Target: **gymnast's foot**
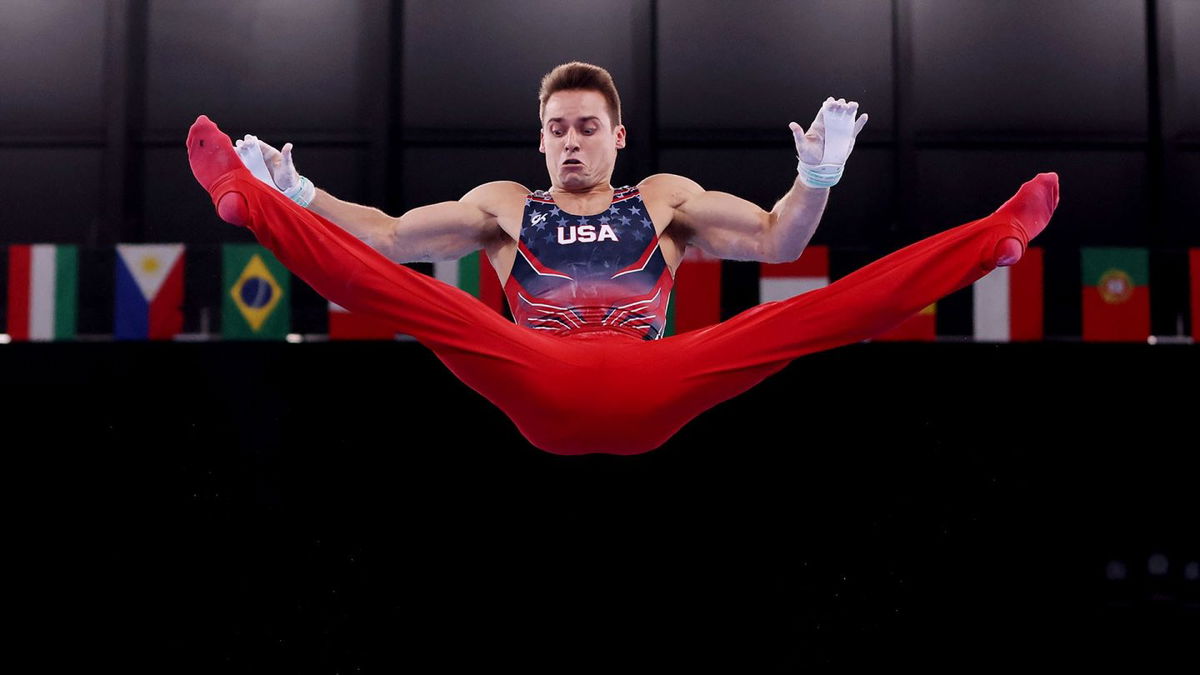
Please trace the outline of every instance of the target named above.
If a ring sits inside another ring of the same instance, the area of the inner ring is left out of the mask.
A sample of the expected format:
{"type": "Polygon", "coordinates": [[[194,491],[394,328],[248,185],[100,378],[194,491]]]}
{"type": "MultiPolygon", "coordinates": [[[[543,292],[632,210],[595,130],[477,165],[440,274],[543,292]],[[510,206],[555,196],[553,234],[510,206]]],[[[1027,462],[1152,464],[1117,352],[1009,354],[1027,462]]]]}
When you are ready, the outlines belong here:
{"type": "MultiPolygon", "coordinates": [[[[222,178],[233,172],[243,171],[247,178],[253,181],[253,175],[246,169],[236,153],[230,140],[208,117],[201,114],[191,128],[186,142],[191,170],[198,181],[215,199],[219,196],[212,193],[222,178]]],[[[221,195],[217,204],[218,215],[228,223],[243,227],[248,221],[248,207],[244,197],[236,192],[230,191],[221,195]]]]}
{"type": "MultiPolygon", "coordinates": [[[[1008,218],[1010,222],[1020,228],[1026,235],[1026,243],[1037,236],[1047,225],[1059,201],[1058,174],[1052,172],[1039,174],[1021,186],[1018,192],[996,211],[995,215],[1008,218]]],[[[1009,266],[1018,262],[1023,255],[1024,245],[1018,239],[1009,237],[1002,240],[996,246],[994,256],[996,266],[1009,266]]]]}

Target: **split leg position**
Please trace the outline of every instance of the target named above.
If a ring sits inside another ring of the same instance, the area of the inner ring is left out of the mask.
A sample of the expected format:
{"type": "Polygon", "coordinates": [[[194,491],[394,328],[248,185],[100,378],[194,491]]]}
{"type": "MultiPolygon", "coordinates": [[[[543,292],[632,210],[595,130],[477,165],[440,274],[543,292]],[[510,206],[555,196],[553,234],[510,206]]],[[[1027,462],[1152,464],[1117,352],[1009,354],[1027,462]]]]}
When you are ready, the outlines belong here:
{"type": "Polygon", "coordinates": [[[468,293],[391,261],[338,226],[296,204],[253,177],[238,158],[229,138],[203,115],[191,128],[187,144],[192,171],[226,222],[245,227],[288,268],[326,298],[355,312],[387,318],[430,349],[458,378],[502,410],[533,445],[555,454],[636,454],[657,448],[698,414],[749,389],[800,356],[861,341],[894,327],[927,305],[978,280],[999,265],[1013,265],[1048,222],[1058,202],[1058,176],[1052,173],[1038,174],[991,215],[926,238],[889,255],[825,287],[786,300],[761,304],[720,324],[655,341],[584,333],[559,337],[520,327],[488,309],[468,293]]]}

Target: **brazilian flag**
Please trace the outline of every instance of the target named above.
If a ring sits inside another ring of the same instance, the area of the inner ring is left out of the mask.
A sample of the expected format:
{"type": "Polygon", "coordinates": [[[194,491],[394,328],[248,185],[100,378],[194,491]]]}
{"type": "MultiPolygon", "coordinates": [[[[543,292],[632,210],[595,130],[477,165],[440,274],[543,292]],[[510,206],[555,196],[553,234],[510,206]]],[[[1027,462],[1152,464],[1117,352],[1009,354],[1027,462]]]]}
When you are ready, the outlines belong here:
{"type": "Polygon", "coordinates": [[[255,244],[225,244],[222,251],[223,286],[224,290],[222,306],[222,335],[224,339],[239,340],[284,340],[290,328],[290,274],[267,249],[255,244]]]}

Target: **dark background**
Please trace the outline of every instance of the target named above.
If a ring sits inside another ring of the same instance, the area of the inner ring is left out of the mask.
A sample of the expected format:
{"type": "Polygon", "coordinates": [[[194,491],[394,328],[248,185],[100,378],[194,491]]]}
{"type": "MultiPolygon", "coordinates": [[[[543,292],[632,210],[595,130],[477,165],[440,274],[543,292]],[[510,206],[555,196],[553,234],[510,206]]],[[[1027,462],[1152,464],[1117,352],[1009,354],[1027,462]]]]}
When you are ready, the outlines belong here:
{"type": "MultiPolygon", "coordinates": [[[[1182,573],[1197,557],[1194,442],[1196,347],[1051,343],[1032,345],[859,345],[805,358],[744,396],[702,416],[664,447],[640,458],[557,458],[531,449],[505,419],[414,344],[68,344],[0,346],[20,589],[23,630],[42,657],[151,670],[374,672],[422,662],[533,667],[786,672],[811,666],[1159,662],[1181,655],[1197,627],[1196,583],[1182,573]],[[1148,574],[1149,557],[1169,558],[1165,574],[1148,574]]],[[[182,141],[194,116],[205,112],[228,132],[295,144],[299,169],[333,194],[400,213],[502,178],[549,187],[536,142],[538,79],[556,64],[577,59],[608,67],[620,88],[630,140],[612,179],[619,186],[665,170],[770,207],[791,185],[795,163],[788,121],[808,126],[825,96],[858,100],[871,118],[812,243],[859,251],[862,261],[989,212],[1039,170],[1060,173],[1063,203],[1038,243],[1047,249],[1047,336],[1069,340],[1078,333],[1078,247],[1143,246],[1151,249],[1154,333],[1187,334],[1185,248],[1200,245],[1200,42],[1200,1],[1178,0],[711,2],[664,0],[587,2],[180,0],[0,0],[0,243],[81,243],[81,334],[111,334],[111,247],[118,242],[187,242],[190,283],[217,285],[217,245],[252,237],[218,221],[188,172],[182,141]]],[[[725,316],[754,303],[755,265],[726,262],[725,316]]],[[[296,280],[297,330],[320,329],[325,303],[296,280]]]]}
{"type": "MultiPolygon", "coordinates": [[[[508,178],[534,189],[549,187],[542,154],[537,153],[537,91],[541,76],[559,63],[579,59],[608,67],[620,90],[630,143],[618,159],[613,185],[632,184],[655,172],[675,172],[770,208],[794,181],[794,144],[787,123],[809,124],[827,95],[858,101],[871,118],[813,239],[863,263],[933,233],[988,214],[1038,171],[1059,172],[1063,197],[1052,226],[1035,242],[1046,249],[1047,336],[1080,336],[1079,247],[1137,246],[1151,249],[1152,334],[1189,335],[1186,247],[1200,245],[1200,42],[1200,3],[1193,0],[866,0],[709,2],[692,0],[598,0],[594,2],[382,0],[2,0],[0,31],[0,243],[82,243],[80,334],[111,335],[112,245],[122,241],[188,243],[187,332],[219,331],[219,243],[254,238],[219,221],[189,173],[182,143],[189,124],[203,112],[236,137],[251,132],[276,145],[295,142],[298,169],[335,195],[399,214],[413,207],[458,198],[480,183],[508,178]]],[[[728,317],[758,303],[756,263],[725,262],[722,311],[728,317]]],[[[325,332],[326,305],[299,283],[292,300],[296,332],[325,332]]],[[[941,334],[963,335],[951,311],[941,334]]]]}
{"type": "Polygon", "coordinates": [[[1173,393],[1200,365],[1194,346],[1100,344],[859,344],[803,358],[748,392],[700,416],[659,449],[641,456],[556,457],[528,446],[503,414],[450,376],[432,354],[414,342],[308,344],[19,344],[0,350],[0,372],[22,386],[5,394],[4,409],[39,432],[36,439],[6,445],[12,590],[22,599],[14,644],[29,645],[44,666],[107,664],[126,672],[457,672],[511,667],[535,672],[796,672],[818,667],[1121,667],[1132,671],[1192,662],[1200,617],[1200,584],[1184,576],[1200,555],[1196,533],[1194,397],[1173,393]],[[1155,554],[1169,561],[1162,575],[1149,571],[1155,554]]]}

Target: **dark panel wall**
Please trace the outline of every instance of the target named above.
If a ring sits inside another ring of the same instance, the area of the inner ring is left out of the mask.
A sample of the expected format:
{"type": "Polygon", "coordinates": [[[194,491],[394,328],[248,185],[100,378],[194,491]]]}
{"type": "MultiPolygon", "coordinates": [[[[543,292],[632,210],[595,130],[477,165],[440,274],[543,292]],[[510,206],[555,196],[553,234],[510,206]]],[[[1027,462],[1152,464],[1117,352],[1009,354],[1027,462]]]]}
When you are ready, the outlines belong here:
{"type": "Polygon", "coordinates": [[[1072,0],[1010,0],[1005,2],[918,0],[913,3],[913,37],[914,115],[918,133],[950,133],[1050,135],[1063,139],[1097,136],[1103,138],[1144,139],[1147,129],[1147,63],[1144,0],[1095,0],[1083,3],[1072,0]]]}
{"type": "MultiPolygon", "coordinates": [[[[535,188],[549,186],[535,134],[538,78],[555,64],[576,58],[608,66],[621,90],[630,142],[617,164],[613,184],[635,183],[655,171],[677,172],[770,209],[795,178],[789,120],[808,125],[826,95],[856,98],[871,118],[813,243],[872,248],[874,255],[989,212],[1035,171],[1056,170],[1062,175],[1064,205],[1041,242],[1064,259],[1082,245],[1140,245],[1175,251],[1198,243],[1200,104],[1200,3],[1183,0],[1012,1],[958,0],[752,1],[734,4],[715,0],[607,0],[598,3],[375,0],[337,2],[114,0],[0,0],[0,243],[56,241],[103,247],[122,241],[179,241],[195,245],[250,240],[249,234],[218,222],[187,169],[181,142],[194,115],[207,112],[232,134],[254,133],[278,145],[294,141],[299,170],[344,199],[386,207],[391,213],[460,196],[483,181],[511,179],[535,188]]],[[[84,283],[112,284],[108,275],[84,283]]]]}
{"type": "MultiPolygon", "coordinates": [[[[613,0],[584,6],[531,0],[510,3],[359,0],[333,3],[292,3],[275,0],[186,3],[157,0],[55,1],[4,0],[0,53],[8,77],[0,78],[0,142],[37,148],[35,159],[20,167],[28,184],[66,184],[50,152],[83,138],[112,157],[121,138],[132,145],[122,162],[101,162],[101,174],[67,167],[78,196],[21,211],[12,193],[0,198],[23,215],[6,224],[3,239],[15,242],[44,235],[81,240],[80,211],[89,212],[113,240],[172,238],[198,242],[240,238],[236,232],[189,226],[207,211],[184,171],[168,170],[184,128],[201,111],[236,134],[254,132],[276,143],[297,141],[300,166],[346,198],[392,202],[372,188],[388,178],[384,153],[400,156],[414,145],[445,148],[527,147],[536,185],[546,184],[533,148],[538,78],[556,63],[576,58],[606,65],[620,86],[633,144],[642,143],[643,162],[625,153],[630,172],[621,183],[639,180],[645,167],[717,177],[728,160],[723,153],[693,156],[681,165],[672,148],[726,146],[779,150],[778,181],[736,185],[737,192],[769,208],[790,181],[788,121],[808,124],[825,95],[855,97],[872,117],[860,145],[884,145],[919,154],[930,139],[969,149],[972,143],[1119,142],[1132,155],[1145,155],[1156,114],[1166,140],[1194,138],[1200,128],[1197,48],[1188,37],[1200,24],[1196,3],[1171,0],[948,2],[944,0],[753,2],[745,3],[613,0]],[[105,171],[124,170],[124,194],[103,191],[105,171]],[[352,148],[342,161],[316,156],[323,145],[352,148]],[[1151,83],[1150,42],[1163,55],[1157,81],[1151,83]],[[106,114],[106,97],[125,101],[124,113],[106,114]],[[1152,110],[1148,87],[1162,88],[1161,109],[1152,110]],[[1147,40],[1148,7],[1156,12],[1155,40],[1147,40]],[[120,199],[127,209],[107,209],[103,201],[120,199]],[[116,212],[134,224],[106,222],[116,212]]],[[[852,170],[880,172],[892,184],[880,208],[857,209],[854,217],[874,219],[853,229],[899,228],[915,236],[927,231],[929,218],[914,222],[903,214],[924,210],[924,202],[894,175],[916,156],[903,153],[886,162],[852,170]]],[[[1170,204],[1189,199],[1176,170],[1159,175],[1170,204]]],[[[988,207],[993,189],[972,182],[957,197],[988,207]]],[[[936,161],[922,161],[913,185],[938,182],[936,161]]],[[[1087,178],[1067,173],[1063,188],[1092,188],[1087,178]]],[[[448,194],[460,194],[474,186],[449,174],[448,194]]],[[[395,161],[391,178],[404,182],[413,162],[395,161]]],[[[404,209],[431,201],[418,192],[405,191],[404,209]]],[[[1091,231],[1127,230],[1112,217],[1091,231]]],[[[712,189],[735,190],[735,182],[708,178],[712,189]]],[[[1143,180],[1128,187],[1152,198],[1143,180]]],[[[10,173],[24,161],[6,157],[10,173]]]]}
{"type": "Polygon", "coordinates": [[[498,3],[487,0],[408,0],[404,5],[402,49],[403,53],[403,116],[406,125],[416,128],[507,130],[523,129],[535,150],[538,126],[538,93],[541,76],[560,63],[575,60],[602,64],[612,75],[620,91],[623,106],[636,110],[645,104],[636,88],[634,71],[646,64],[635,64],[634,32],[631,24],[636,0],[604,0],[585,4],[521,0],[498,3]]]}
{"type": "Polygon", "coordinates": [[[106,4],[93,0],[3,0],[0,4],[0,137],[18,133],[32,135],[50,133],[99,135],[104,127],[104,53],[106,4]]]}
{"type": "Polygon", "coordinates": [[[370,0],[296,3],[283,0],[207,0],[203,2],[150,2],[147,59],[147,127],[173,131],[188,126],[202,111],[231,131],[276,129],[345,132],[364,129],[366,101],[386,93],[372,90],[369,70],[387,59],[384,53],[372,53],[364,39],[369,21],[378,21],[370,0]]]}
{"type": "Polygon", "coordinates": [[[10,146],[0,148],[0,208],[0,232],[5,243],[43,242],[66,243],[84,243],[100,225],[101,180],[103,169],[103,152],[100,148],[71,146],[44,147],[10,146]]]}
{"type": "Polygon", "coordinates": [[[884,138],[892,129],[892,18],[889,5],[871,0],[796,2],[753,1],[733,3],[662,0],[659,5],[659,46],[657,77],[661,128],[665,129],[745,127],[772,130],[784,147],[790,136],[787,124],[795,120],[807,129],[823,100],[830,96],[860,101],[871,116],[870,135],[884,138]]]}
{"type": "Polygon", "coordinates": [[[1200,84],[1200,42],[1194,38],[1200,31],[1200,4],[1191,0],[1168,0],[1161,4],[1159,25],[1169,47],[1164,51],[1163,82],[1165,96],[1164,123],[1168,138],[1191,141],[1193,150],[1200,139],[1200,84]]]}

